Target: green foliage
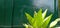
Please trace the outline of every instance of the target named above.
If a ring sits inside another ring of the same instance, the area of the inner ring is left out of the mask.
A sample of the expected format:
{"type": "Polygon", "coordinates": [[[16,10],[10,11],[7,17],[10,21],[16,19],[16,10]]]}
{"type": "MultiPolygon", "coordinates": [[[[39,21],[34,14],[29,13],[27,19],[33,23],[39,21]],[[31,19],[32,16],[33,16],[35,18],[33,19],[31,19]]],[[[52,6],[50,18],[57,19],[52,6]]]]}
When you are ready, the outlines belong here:
{"type": "MultiPolygon", "coordinates": [[[[34,16],[33,18],[30,14],[26,13],[25,13],[27,17],[27,19],[29,22],[29,24],[25,24],[23,25],[27,28],[47,28],[48,25],[51,19],[52,15],[52,14],[47,17],[46,18],[47,8],[42,14],[42,10],[41,8],[38,12],[34,11],[34,16]]],[[[51,28],[53,23],[51,23],[49,27],[50,28],[51,28]]],[[[54,21],[57,22],[59,21],[56,21],[57,19],[54,21]]],[[[55,23],[54,27],[56,25],[55,23]]]]}

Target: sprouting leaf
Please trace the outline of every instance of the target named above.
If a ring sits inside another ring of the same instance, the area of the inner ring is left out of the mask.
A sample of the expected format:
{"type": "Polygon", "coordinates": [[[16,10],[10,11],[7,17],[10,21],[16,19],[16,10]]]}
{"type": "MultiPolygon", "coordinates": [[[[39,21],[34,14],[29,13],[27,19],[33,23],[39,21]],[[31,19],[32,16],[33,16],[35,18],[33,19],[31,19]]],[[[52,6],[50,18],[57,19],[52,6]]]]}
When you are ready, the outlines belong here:
{"type": "Polygon", "coordinates": [[[34,11],[34,19],[32,25],[34,28],[37,26],[36,20],[37,18],[37,13],[38,12],[34,11]]]}
{"type": "Polygon", "coordinates": [[[33,17],[27,13],[25,13],[27,17],[27,19],[31,25],[33,22],[33,17]]]}
{"type": "Polygon", "coordinates": [[[38,12],[37,14],[35,10],[34,13],[34,18],[33,27],[35,27],[39,28],[41,25],[43,20],[42,17],[42,10],[41,8],[38,12]]]}
{"type": "Polygon", "coordinates": [[[37,14],[38,18],[40,21],[40,22],[44,20],[43,18],[42,20],[42,9],[40,9],[37,14]]]}
{"type": "Polygon", "coordinates": [[[36,18],[37,22],[38,27],[40,27],[44,19],[42,17],[42,9],[40,7],[40,9],[37,13],[37,20],[36,18]]]}
{"type": "Polygon", "coordinates": [[[43,12],[42,16],[43,20],[45,18],[47,11],[47,9],[43,12]]]}
{"type": "Polygon", "coordinates": [[[50,28],[55,26],[58,22],[59,20],[60,22],[60,18],[57,18],[55,21],[51,22],[50,27],[49,25],[50,28]]]}
{"type": "Polygon", "coordinates": [[[38,28],[41,26],[43,20],[42,17],[42,9],[40,9],[37,13],[37,15],[33,18],[35,19],[35,23],[34,23],[36,26],[38,28]]]}
{"type": "Polygon", "coordinates": [[[48,25],[52,16],[52,14],[50,15],[44,19],[42,26],[43,28],[47,28],[48,25]]]}
{"type": "Polygon", "coordinates": [[[37,15],[37,12],[35,10],[34,13],[34,19],[37,15]]]}

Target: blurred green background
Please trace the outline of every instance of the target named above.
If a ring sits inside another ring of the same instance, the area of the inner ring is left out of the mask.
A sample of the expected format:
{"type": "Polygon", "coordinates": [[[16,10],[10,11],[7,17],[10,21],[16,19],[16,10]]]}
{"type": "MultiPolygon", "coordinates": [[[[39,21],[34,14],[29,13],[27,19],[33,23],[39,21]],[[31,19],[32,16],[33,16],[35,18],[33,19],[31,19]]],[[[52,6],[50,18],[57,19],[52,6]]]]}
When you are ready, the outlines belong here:
{"type": "Polygon", "coordinates": [[[0,28],[20,28],[24,28],[22,24],[27,23],[28,22],[25,15],[25,12],[29,13],[33,16],[34,11],[38,11],[40,7],[41,8],[43,9],[43,11],[47,8],[48,8],[47,17],[50,13],[54,14],[52,19],[51,20],[51,21],[55,20],[58,16],[58,3],[57,5],[58,1],[59,0],[0,0],[0,28]],[[12,26],[13,26],[14,27],[12,27],[12,26]]]}

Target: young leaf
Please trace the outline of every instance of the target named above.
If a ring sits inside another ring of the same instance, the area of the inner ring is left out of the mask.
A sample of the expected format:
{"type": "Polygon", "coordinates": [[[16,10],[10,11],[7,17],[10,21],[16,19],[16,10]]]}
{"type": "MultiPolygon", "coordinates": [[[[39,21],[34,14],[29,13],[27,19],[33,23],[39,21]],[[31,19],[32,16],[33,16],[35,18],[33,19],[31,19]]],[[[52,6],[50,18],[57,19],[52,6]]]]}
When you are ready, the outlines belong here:
{"type": "Polygon", "coordinates": [[[46,18],[43,22],[42,26],[43,28],[47,28],[47,27],[52,16],[52,14],[47,17],[46,18]]]}
{"type": "Polygon", "coordinates": [[[50,28],[55,26],[58,22],[59,20],[60,22],[60,18],[57,18],[55,21],[51,22],[50,26],[48,27],[50,28]]]}
{"type": "Polygon", "coordinates": [[[42,16],[43,20],[45,18],[47,11],[47,9],[43,12],[42,16]]]}
{"type": "Polygon", "coordinates": [[[42,10],[41,7],[37,14],[37,20],[36,18],[37,22],[36,21],[38,28],[41,26],[42,22],[44,19],[42,17],[42,10]]]}
{"type": "Polygon", "coordinates": [[[34,28],[38,27],[37,26],[36,20],[37,18],[37,14],[35,10],[34,12],[34,19],[32,25],[34,28]]]}
{"type": "Polygon", "coordinates": [[[35,10],[34,13],[34,19],[37,15],[37,12],[35,10]]]}
{"type": "Polygon", "coordinates": [[[42,17],[42,9],[40,9],[37,14],[35,10],[34,19],[35,20],[33,26],[39,28],[41,25],[43,20],[42,17]]]}
{"type": "Polygon", "coordinates": [[[32,16],[27,13],[25,13],[27,17],[27,19],[31,25],[33,23],[33,19],[32,16]]]}

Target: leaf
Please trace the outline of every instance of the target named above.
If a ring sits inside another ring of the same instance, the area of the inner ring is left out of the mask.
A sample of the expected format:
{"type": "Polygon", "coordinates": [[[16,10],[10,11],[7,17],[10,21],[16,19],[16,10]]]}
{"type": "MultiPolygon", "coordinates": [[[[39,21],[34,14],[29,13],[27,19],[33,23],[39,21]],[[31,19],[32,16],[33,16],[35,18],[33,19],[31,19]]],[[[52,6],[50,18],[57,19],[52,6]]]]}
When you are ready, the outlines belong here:
{"type": "Polygon", "coordinates": [[[37,27],[37,22],[36,24],[37,20],[36,22],[37,17],[37,13],[38,12],[34,11],[34,19],[32,24],[34,25],[31,25],[35,28],[37,27]]]}
{"type": "Polygon", "coordinates": [[[60,18],[57,18],[55,21],[51,22],[50,27],[49,25],[50,28],[55,26],[58,22],[59,20],[60,22],[60,18]]]}
{"type": "Polygon", "coordinates": [[[38,18],[40,21],[40,22],[44,20],[43,18],[42,20],[42,9],[40,9],[37,14],[38,18]]]}
{"type": "Polygon", "coordinates": [[[28,28],[28,25],[26,24],[22,24],[26,27],[24,28],[28,28]]]}
{"type": "Polygon", "coordinates": [[[24,24],[22,25],[26,27],[24,28],[34,28],[32,26],[28,24],[29,25],[26,24],[24,24]]]}
{"type": "Polygon", "coordinates": [[[37,15],[37,12],[35,10],[34,13],[34,19],[37,15]]]}
{"type": "Polygon", "coordinates": [[[43,28],[47,28],[47,27],[52,16],[52,14],[50,15],[44,19],[42,26],[43,28]]]}
{"type": "Polygon", "coordinates": [[[53,21],[53,23],[52,21],[49,27],[51,28],[54,27],[57,23],[57,21],[53,21]]]}
{"type": "Polygon", "coordinates": [[[43,20],[42,17],[42,10],[41,8],[38,12],[37,14],[35,10],[34,16],[34,20],[35,20],[33,24],[34,27],[39,28],[41,25],[43,20]]]}
{"type": "Polygon", "coordinates": [[[47,11],[47,9],[43,12],[42,16],[43,20],[45,18],[47,11]]]}
{"type": "Polygon", "coordinates": [[[30,24],[34,23],[33,22],[33,17],[27,13],[25,13],[30,24]]]}
{"type": "Polygon", "coordinates": [[[35,21],[32,26],[35,28],[37,28],[37,24],[36,21],[35,21]]]}
{"type": "Polygon", "coordinates": [[[36,21],[38,28],[41,26],[42,22],[44,19],[42,19],[42,10],[41,7],[37,14],[37,18],[36,21]]]}

